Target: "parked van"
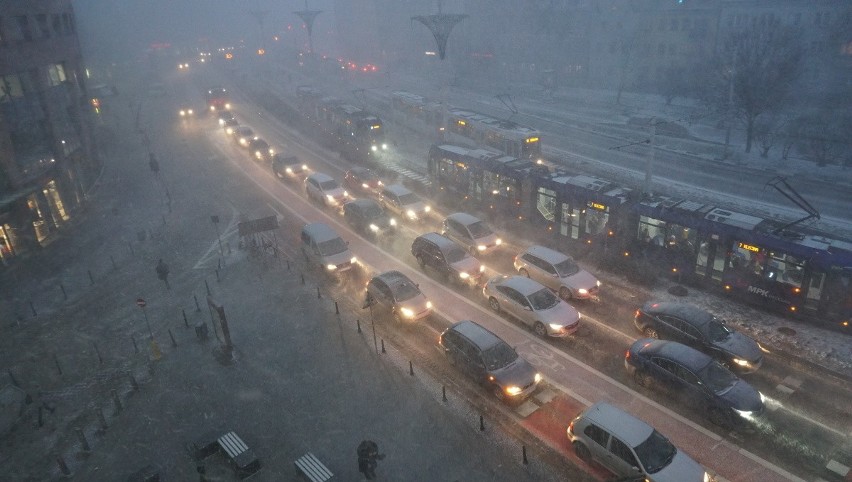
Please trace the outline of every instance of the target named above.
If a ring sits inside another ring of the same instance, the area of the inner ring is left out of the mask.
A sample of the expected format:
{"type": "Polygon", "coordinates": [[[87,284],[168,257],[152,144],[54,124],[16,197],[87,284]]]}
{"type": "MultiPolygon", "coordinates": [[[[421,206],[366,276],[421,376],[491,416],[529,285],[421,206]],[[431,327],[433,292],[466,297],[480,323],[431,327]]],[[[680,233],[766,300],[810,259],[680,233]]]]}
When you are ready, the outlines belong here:
{"type": "Polygon", "coordinates": [[[486,254],[502,244],[502,240],[493,232],[487,224],[478,218],[466,213],[459,212],[450,215],[443,221],[442,228],[442,234],[465,247],[472,255],[481,254],[486,254]]]}
{"type": "Polygon", "coordinates": [[[355,264],[357,260],[348,247],[348,242],[343,240],[332,228],[323,223],[312,223],[304,226],[301,233],[301,249],[307,261],[309,266],[319,266],[322,270],[332,274],[340,273],[350,270],[355,264]]]}

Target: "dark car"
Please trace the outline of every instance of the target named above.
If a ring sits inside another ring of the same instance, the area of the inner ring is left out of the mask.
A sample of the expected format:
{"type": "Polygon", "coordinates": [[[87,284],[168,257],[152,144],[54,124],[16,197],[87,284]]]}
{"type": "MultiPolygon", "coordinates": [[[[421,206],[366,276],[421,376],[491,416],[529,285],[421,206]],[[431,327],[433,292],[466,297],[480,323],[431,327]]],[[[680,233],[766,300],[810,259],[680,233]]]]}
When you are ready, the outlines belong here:
{"type": "Polygon", "coordinates": [[[446,355],[460,370],[491,390],[499,398],[508,402],[518,402],[529,396],[536,388],[542,377],[528,361],[518,355],[514,349],[498,336],[473,321],[465,320],[453,324],[440,335],[439,342],[446,355]]]}
{"type": "Polygon", "coordinates": [[[239,123],[236,118],[228,119],[221,123],[222,126],[227,135],[232,136],[236,128],[239,127],[239,123]]]}
{"type": "Polygon", "coordinates": [[[378,236],[391,234],[396,228],[396,220],[389,216],[381,207],[377,201],[365,198],[359,198],[347,203],[343,207],[343,215],[345,220],[355,229],[368,236],[374,237],[378,236]]]}
{"type": "Polygon", "coordinates": [[[449,281],[472,286],[477,286],[485,269],[478,260],[472,256],[463,248],[453,241],[435,232],[430,232],[417,237],[412,244],[411,252],[422,269],[428,268],[449,281]]]}
{"type": "Polygon", "coordinates": [[[730,369],[743,373],[753,372],[761,366],[763,359],[763,354],[760,346],[755,340],[728,327],[725,322],[712,314],[696,306],[684,303],[666,302],[648,302],[634,314],[634,324],[645,337],[677,341],[692,347],[709,355],[730,369]]]}
{"type": "Polygon", "coordinates": [[[303,175],[305,175],[308,171],[308,166],[295,156],[283,156],[277,153],[273,155],[271,163],[273,171],[278,178],[282,180],[301,181],[303,175]]]}
{"type": "Polygon", "coordinates": [[[705,412],[713,423],[725,427],[737,426],[760,417],[765,410],[763,395],[753,387],[707,355],[677,342],[646,338],[635,341],[625,355],[625,366],[628,372],[640,386],[660,388],[683,400],[689,405],[705,412]]]}
{"type": "Polygon", "coordinates": [[[264,161],[271,159],[271,156],[274,155],[274,151],[265,140],[258,138],[254,138],[249,141],[248,147],[250,153],[255,160],[264,161]]]}
{"type": "Polygon", "coordinates": [[[224,110],[217,113],[218,125],[224,127],[226,122],[231,121],[237,122],[235,116],[233,112],[229,110],[224,110]]]}
{"type": "Polygon", "coordinates": [[[344,179],[344,184],[350,191],[370,193],[377,193],[380,188],[385,184],[369,169],[361,167],[355,167],[346,172],[344,179]]]}

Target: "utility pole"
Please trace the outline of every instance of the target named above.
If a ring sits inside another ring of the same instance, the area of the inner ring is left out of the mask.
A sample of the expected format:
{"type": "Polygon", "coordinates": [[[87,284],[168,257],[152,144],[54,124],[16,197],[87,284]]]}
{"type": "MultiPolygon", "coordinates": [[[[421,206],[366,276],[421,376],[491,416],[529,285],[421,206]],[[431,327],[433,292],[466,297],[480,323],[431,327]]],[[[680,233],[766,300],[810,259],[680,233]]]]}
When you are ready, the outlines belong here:
{"type": "Polygon", "coordinates": [[[731,131],[732,131],[732,115],[733,107],[734,85],[736,54],[736,47],[734,47],[731,62],[731,67],[729,79],[728,105],[726,111],[726,132],[723,156],[723,160],[728,159],[729,155],[731,131]]]}

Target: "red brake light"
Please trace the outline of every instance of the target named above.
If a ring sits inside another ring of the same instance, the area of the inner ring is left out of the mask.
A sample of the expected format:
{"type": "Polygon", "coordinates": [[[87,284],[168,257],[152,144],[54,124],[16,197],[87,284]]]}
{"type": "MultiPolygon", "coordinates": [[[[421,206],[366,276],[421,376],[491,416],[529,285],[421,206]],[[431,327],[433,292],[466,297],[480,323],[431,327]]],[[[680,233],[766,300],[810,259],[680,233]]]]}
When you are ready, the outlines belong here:
{"type": "Polygon", "coordinates": [[[625,358],[628,359],[630,358],[630,350],[627,350],[625,354],[625,358]]]}
{"type": "Polygon", "coordinates": [[[567,429],[569,433],[573,434],[574,421],[572,420],[569,424],[568,429],[567,429]]]}

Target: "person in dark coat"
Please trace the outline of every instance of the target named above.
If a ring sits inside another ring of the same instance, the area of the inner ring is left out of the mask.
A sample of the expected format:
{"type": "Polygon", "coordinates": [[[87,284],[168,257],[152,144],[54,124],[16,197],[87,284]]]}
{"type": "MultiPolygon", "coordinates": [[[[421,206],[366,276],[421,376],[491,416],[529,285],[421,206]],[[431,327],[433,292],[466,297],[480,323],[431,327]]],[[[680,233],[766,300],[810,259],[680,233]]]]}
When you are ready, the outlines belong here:
{"type": "Polygon", "coordinates": [[[156,267],[156,271],[158,278],[164,281],[168,290],[170,287],[168,280],[169,269],[167,264],[160,258],[156,267]]]}
{"type": "Polygon", "coordinates": [[[364,440],[359,445],[357,449],[359,472],[365,475],[367,480],[372,480],[376,478],[375,470],[376,470],[378,460],[382,460],[385,456],[384,454],[379,454],[377,444],[370,440],[364,440]]]}

